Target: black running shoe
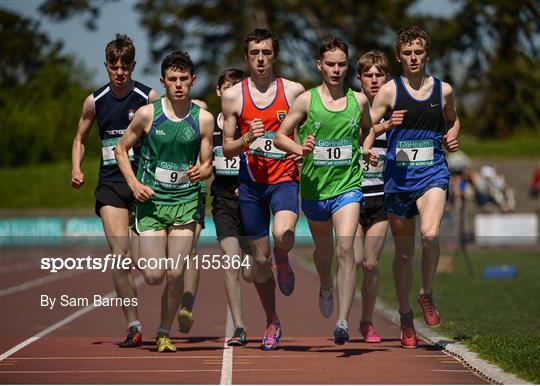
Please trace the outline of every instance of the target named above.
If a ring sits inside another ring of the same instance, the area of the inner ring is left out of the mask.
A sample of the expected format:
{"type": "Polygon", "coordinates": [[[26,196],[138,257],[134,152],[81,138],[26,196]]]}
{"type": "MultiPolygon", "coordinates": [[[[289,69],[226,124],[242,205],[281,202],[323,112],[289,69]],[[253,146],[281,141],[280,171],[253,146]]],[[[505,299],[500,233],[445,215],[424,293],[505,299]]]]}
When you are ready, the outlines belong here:
{"type": "Polygon", "coordinates": [[[125,348],[138,347],[142,346],[142,334],[140,330],[135,326],[130,326],[127,331],[127,335],[126,339],[122,342],[118,344],[120,348],[125,348]]]}

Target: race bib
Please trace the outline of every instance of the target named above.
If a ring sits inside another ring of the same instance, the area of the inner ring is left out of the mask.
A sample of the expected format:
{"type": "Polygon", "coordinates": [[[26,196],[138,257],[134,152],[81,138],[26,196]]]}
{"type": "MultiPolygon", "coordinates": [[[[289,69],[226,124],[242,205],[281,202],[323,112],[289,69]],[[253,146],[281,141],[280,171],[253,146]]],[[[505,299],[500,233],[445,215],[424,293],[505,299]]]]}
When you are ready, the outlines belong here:
{"type": "Polygon", "coordinates": [[[275,148],[273,139],[274,139],[277,133],[273,132],[265,131],[264,136],[258,137],[255,141],[250,144],[249,149],[249,154],[267,158],[276,159],[285,159],[286,153],[276,148],[275,148]]]}
{"type": "Polygon", "coordinates": [[[434,164],[434,147],[433,140],[419,140],[415,141],[397,141],[396,152],[396,165],[402,167],[409,167],[430,166],[434,164]]]}
{"type": "Polygon", "coordinates": [[[346,166],[352,164],[352,139],[348,138],[349,139],[339,139],[335,140],[331,139],[317,139],[313,154],[314,166],[346,166]]]}
{"type": "Polygon", "coordinates": [[[185,187],[191,183],[186,173],[187,172],[187,168],[175,163],[159,161],[158,160],[154,175],[155,183],[164,187],[169,188],[180,188],[185,187]]]}
{"type": "MultiPolygon", "coordinates": [[[[102,140],[102,155],[103,165],[115,165],[117,164],[114,152],[115,148],[121,137],[117,137],[115,138],[111,138],[102,140]]],[[[132,147],[128,152],[128,157],[131,162],[134,158],[134,153],[132,147]]]]}
{"type": "Polygon", "coordinates": [[[379,153],[379,158],[376,166],[369,165],[371,163],[361,160],[364,179],[369,178],[373,178],[382,179],[383,177],[385,161],[385,155],[379,153]]]}
{"type": "Polygon", "coordinates": [[[215,169],[215,175],[228,176],[237,176],[239,172],[239,166],[240,160],[238,156],[234,157],[231,159],[227,159],[223,154],[222,148],[223,147],[219,146],[214,148],[214,162],[213,162],[215,169]]]}

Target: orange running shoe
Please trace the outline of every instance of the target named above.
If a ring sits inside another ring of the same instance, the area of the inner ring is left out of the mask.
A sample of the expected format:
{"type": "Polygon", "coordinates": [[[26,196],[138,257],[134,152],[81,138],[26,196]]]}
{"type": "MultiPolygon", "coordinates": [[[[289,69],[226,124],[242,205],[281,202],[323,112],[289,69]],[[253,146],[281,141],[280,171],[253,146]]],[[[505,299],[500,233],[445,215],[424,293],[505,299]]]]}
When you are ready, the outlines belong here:
{"type": "Polygon", "coordinates": [[[429,327],[438,327],[441,323],[441,318],[434,304],[433,297],[433,293],[429,294],[420,294],[418,298],[418,302],[422,309],[423,313],[424,323],[429,327]]]}
{"type": "Polygon", "coordinates": [[[405,348],[417,348],[417,338],[414,326],[414,318],[412,310],[406,314],[400,314],[401,341],[401,346],[405,348]]]}

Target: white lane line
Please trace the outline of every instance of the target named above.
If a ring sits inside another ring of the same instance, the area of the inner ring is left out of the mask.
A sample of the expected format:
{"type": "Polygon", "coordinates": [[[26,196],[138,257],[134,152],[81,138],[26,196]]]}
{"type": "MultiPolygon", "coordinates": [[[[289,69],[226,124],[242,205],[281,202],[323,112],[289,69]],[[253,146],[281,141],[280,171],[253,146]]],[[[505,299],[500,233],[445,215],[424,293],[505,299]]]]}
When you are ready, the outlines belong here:
{"type": "MultiPolygon", "coordinates": [[[[167,359],[175,360],[182,359],[214,359],[222,361],[222,355],[194,356],[173,355],[168,354],[164,355],[142,356],[113,356],[109,357],[107,356],[85,357],[11,357],[12,360],[119,360],[128,359],[132,360],[143,359],[156,359],[160,360],[167,359]]],[[[235,355],[235,359],[266,358],[282,358],[286,359],[295,358],[312,358],[321,357],[318,355],[235,355]]]]}
{"type": "Polygon", "coordinates": [[[71,271],[67,271],[54,274],[50,274],[15,286],[0,290],[0,296],[8,295],[41,285],[63,279],[81,274],[88,271],[69,270],[71,271]]]}
{"type": "MultiPolygon", "coordinates": [[[[0,361],[2,361],[20,350],[36,341],[45,336],[87,313],[94,310],[96,308],[93,303],[92,304],[77,311],[31,337],[22,342],[0,355],[0,361]]],[[[116,295],[116,291],[112,291],[104,295],[101,297],[107,298],[111,298],[116,295]]],[[[144,278],[140,275],[135,281],[135,285],[137,286],[144,282],[144,278]]]]}
{"type": "Polygon", "coordinates": [[[225,340],[224,344],[222,364],[220,383],[222,385],[232,385],[232,379],[233,357],[233,347],[227,345],[227,340],[231,338],[233,333],[233,322],[231,312],[229,307],[227,305],[227,316],[225,340]]]}
{"type": "MultiPolygon", "coordinates": [[[[0,371],[0,374],[56,374],[61,373],[66,374],[89,373],[186,373],[209,372],[219,372],[222,370],[216,369],[158,369],[160,370],[152,369],[137,370],[135,369],[128,369],[126,370],[40,370],[30,371],[32,370],[24,371],[0,371]]],[[[276,368],[262,368],[260,369],[235,369],[234,372],[275,372],[276,368]]],[[[292,372],[301,371],[307,371],[311,372],[316,371],[323,371],[319,369],[304,369],[304,370],[284,368],[280,368],[279,371],[288,371],[292,372]]]]}

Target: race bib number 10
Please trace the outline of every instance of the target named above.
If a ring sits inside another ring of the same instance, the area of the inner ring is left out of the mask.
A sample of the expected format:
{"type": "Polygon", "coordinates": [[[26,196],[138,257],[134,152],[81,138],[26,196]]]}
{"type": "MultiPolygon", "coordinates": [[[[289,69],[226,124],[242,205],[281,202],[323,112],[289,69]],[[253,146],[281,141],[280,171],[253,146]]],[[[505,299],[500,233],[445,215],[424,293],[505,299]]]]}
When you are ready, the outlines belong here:
{"type": "MultiPolygon", "coordinates": [[[[114,152],[115,148],[121,137],[111,138],[102,140],[102,155],[103,165],[107,166],[110,165],[115,165],[117,164],[114,152]]],[[[134,158],[134,153],[132,147],[128,152],[128,157],[131,162],[134,158]]]]}
{"type": "Polygon", "coordinates": [[[397,141],[396,152],[396,160],[397,166],[404,167],[409,167],[432,166],[434,163],[434,147],[433,140],[418,140],[416,141],[397,141]]]}
{"type": "Polygon", "coordinates": [[[317,139],[313,154],[314,166],[346,166],[352,164],[352,139],[348,138],[343,139],[317,139]]]}

